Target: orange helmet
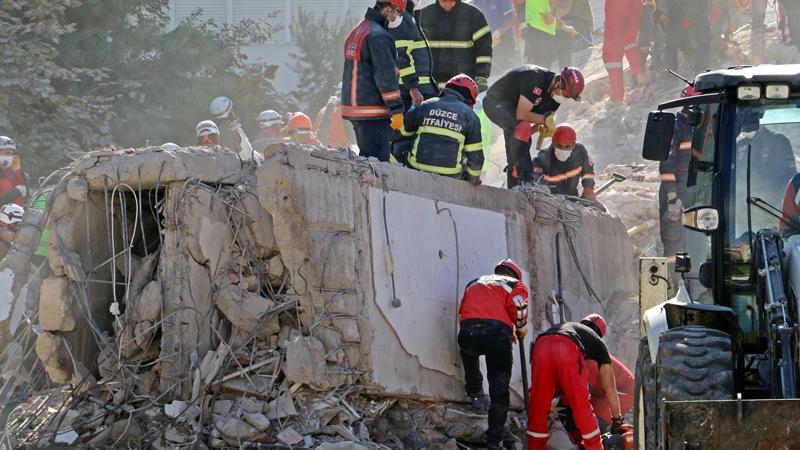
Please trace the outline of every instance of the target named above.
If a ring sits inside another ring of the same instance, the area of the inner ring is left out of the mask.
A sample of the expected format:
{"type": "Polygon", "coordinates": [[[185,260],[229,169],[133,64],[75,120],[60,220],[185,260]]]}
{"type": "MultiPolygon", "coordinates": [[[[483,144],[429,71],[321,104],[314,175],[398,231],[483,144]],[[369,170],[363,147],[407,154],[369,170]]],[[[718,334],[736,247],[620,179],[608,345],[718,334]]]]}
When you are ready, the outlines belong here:
{"type": "Polygon", "coordinates": [[[295,131],[304,130],[311,130],[313,127],[311,120],[308,115],[301,112],[298,112],[292,115],[288,123],[288,132],[291,133],[295,131]]]}
{"type": "Polygon", "coordinates": [[[495,274],[501,268],[505,268],[513,272],[518,280],[522,280],[522,271],[520,267],[516,262],[509,258],[499,261],[495,267],[495,274]]]}
{"type": "Polygon", "coordinates": [[[601,339],[606,333],[606,323],[604,319],[601,315],[597,314],[589,314],[579,322],[592,328],[596,328],[601,339]]]}

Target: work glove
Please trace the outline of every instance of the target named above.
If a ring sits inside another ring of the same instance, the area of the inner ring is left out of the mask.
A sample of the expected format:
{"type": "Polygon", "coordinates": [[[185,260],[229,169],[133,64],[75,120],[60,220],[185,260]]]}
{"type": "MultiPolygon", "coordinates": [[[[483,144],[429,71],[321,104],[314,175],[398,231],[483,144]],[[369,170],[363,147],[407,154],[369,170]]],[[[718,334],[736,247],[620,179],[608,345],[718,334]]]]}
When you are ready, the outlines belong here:
{"type": "Polygon", "coordinates": [[[476,77],[475,79],[479,92],[485,92],[488,88],[488,81],[487,77],[476,77]]]}
{"type": "Polygon", "coordinates": [[[667,216],[669,220],[674,221],[679,221],[683,212],[683,206],[682,201],[678,198],[676,193],[670,193],[666,195],[668,199],[667,210],[667,216]]]}
{"type": "Polygon", "coordinates": [[[524,121],[520,121],[517,125],[514,132],[514,138],[519,141],[524,142],[528,142],[530,139],[530,137],[533,133],[533,126],[530,122],[524,121]]]}
{"type": "Polygon", "coordinates": [[[596,194],[593,188],[587,187],[588,188],[584,188],[582,193],[581,198],[592,201],[596,201],[596,194]]]}
{"type": "Polygon", "coordinates": [[[404,118],[402,113],[398,113],[391,116],[391,121],[390,125],[391,129],[396,130],[394,131],[399,131],[403,128],[404,122],[404,118]]]}
{"type": "Polygon", "coordinates": [[[632,430],[632,425],[625,423],[623,416],[612,417],[612,423],[609,431],[613,434],[623,434],[628,431],[632,430]]]}
{"type": "Polygon", "coordinates": [[[27,194],[27,190],[26,186],[22,185],[18,185],[14,188],[17,189],[21,196],[25,197],[27,194]]]}
{"type": "Polygon", "coordinates": [[[424,101],[424,97],[420,92],[418,88],[410,88],[409,92],[412,102],[413,105],[418,106],[424,101]]]}

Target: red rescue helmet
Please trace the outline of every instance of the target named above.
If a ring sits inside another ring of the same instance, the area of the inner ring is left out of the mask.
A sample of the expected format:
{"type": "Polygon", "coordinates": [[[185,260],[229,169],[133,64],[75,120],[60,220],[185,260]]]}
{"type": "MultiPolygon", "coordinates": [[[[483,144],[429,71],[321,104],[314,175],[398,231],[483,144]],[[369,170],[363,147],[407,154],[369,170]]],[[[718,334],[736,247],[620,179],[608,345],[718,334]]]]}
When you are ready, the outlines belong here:
{"type": "Polygon", "coordinates": [[[552,142],[556,147],[563,146],[571,146],[575,144],[577,139],[576,132],[572,126],[566,123],[558,125],[552,138],[552,142]]]}
{"type": "Polygon", "coordinates": [[[307,114],[301,112],[297,112],[291,116],[288,125],[288,129],[289,133],[296,131],[303,130],[311,130],[313,127],[311,120],[307,114]]]}
{"type": "Polygon", "coordinates": [[[698,95],[701,93],[695,89],[692,85],[686,85],[683,89],[681,93],[681,98],[688,97],[698,95]]]}
{"type": "Polygon", "coordinates": [[[560,75],[561,83],[564,96],[571,98],[575,100],[579,100],[585,86],[585,82],[583,74],[578,68],[572,67],[564,67],[560,75]]]}
{"type": "Polygon", "coordinates": [[[589,314],[579,322],[590,327],[591,328],[595,328],[601,338],[606,334],[606,323],[603,317],[598,314],[589,314]]]}
{"type": "Polygon", "coordinates": [[[469,98],[467,98],[469,106],[474,106],[477,100],[478,92],[478,87],[475,81],[467,75],[463,74],[459,74],[448,80],[445,86],[447,88],[459,87],[465,89],[469,94],[469,98]]]}
{"type": "Polygon", "coordinates": [[[393,6],[401,11],[405,11],[407,1],[405,0],[381,0],[381,3],[387,3],[393,6]]]}
{"type": "Polygon", "coordinates": [[[522,271],[520,267],[516,262],[509,258],[499,261],[495,267],[495,273],[497,274],[499,269],[504,268],[509,270],[514,273],[516,278],[521,281],[522,279],[522,271]]]}

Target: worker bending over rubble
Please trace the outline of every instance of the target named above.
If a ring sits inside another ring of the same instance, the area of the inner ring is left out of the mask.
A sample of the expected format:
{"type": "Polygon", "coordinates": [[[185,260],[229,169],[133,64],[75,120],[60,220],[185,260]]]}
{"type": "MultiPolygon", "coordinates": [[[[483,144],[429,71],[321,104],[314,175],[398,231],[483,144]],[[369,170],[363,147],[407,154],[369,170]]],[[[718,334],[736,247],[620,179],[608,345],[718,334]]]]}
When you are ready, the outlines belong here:
{"type": "Polygon", "coordinates": [[[548,148],[539,152],[533,163],[534,179],[538,182],[544,182],[550,189],[551,193],[572,196],[578,196],[578,186],[579,180],[583,187],[581,197],[589,200],[596,201],[596,196],[594,190],[594,168],[592,160],[583,144],[577,142],[576,133],[573,127],[568,124],[562,124],[557,126],[552,138],[552,143],[548,148]]]}
{"type": "Polygon", "coordinates": [[[435,0],[437,1],[421,9],[419,15],[419,22],[430,45],[432,56],[432,75],[441,88],[445,81],[459,74],[465,74],[474,79],[482,93],[487,89],[492,63],[492,33],[484,15],[477,7],[459,0],[435,0]]]}
{"type": "Polygon", "coordinates": [[[627,432],[631,427],[623,421],[610,355],[602,339],[606,331],[606,322],[600,315],[590,314],[579,322],[567,322],[543,332],[536,339],[531,360],[532,383],[530,389],[530,401],[528,409],[528,450],[545,450],[549,437],[549,418],[552,402],[558,392],[563,392],[562,401],[571,408],[576,428],[580,434],[583,447],[587,450],[602,450],[601,433],[589,399],[587,360],[593,360],[598,364],[600,383],[606,393],[611,415],[611,433],[620,434],[627,432]]]}
{"type": "Polygon", "coordinates": [[[459,308],[460,330],[458,336],[458,342],[465,372],[465,390],[474,408],[486,409],[486,398],[483,392],[483,380],[479,364],[479,356],[484,355],[486,364],[489,387],[488,428],[486,432],[487,449],[496,450],[501,448],[509,404],[509,386],[513,361],[512,346],[516,336],[524,338],[528,315],[528,289],[522,281],[522,270],[512,259],[506,259],[496,264],[493,275],[485,275],[468,283],[459,308]]]}
{"type": "Polygon", "coordinates": [[[584,87],[584,77],[580,70],[566,66],[559,75],[536,65],[523,65],[507,72],[490,87],[483,102],[484,110],[489,119],[503,129],[506,149],[507,167],[507,186],[511,188],[521,183],[533,181],[533,167],[530,152],[532,134],[538,132],[540,137],[551,137],[555,132],[556,127],[553,114],[561,104],[569,100],[579,101],[584,87]]]}
{"type": "Polygon", "coordinates": [[[365,17],[350,33],[345,41],[342,92],[342,117],[352,123],[361,157],[374,157],[381,161],[388,161],[390,152],[390,123],[394,122],[396,130],[402,122],[403,106],[398,81],[397,53],[393,38],[387,31],[388,23],[393,22],[406,10],[406,0],[377,1],[374,7],[367,10],[365,17]]]}
{"type": "Polygon", "coordinates": [[[469,77],[463,74],[454,77],[447,82],[440,96],[424,101],[419,107],[413,108],[405,114],[401,134],[410,138],[395,147],[395,158],[413,168],[423,171],[466,180],[476,185],[481,183],[480,176],[484,160],[481,136],[480,122],[472,107],[476,102],[478,91],[476,83],[469,77]],[[465,158],[466,165],[462,164],[465,158]]]}

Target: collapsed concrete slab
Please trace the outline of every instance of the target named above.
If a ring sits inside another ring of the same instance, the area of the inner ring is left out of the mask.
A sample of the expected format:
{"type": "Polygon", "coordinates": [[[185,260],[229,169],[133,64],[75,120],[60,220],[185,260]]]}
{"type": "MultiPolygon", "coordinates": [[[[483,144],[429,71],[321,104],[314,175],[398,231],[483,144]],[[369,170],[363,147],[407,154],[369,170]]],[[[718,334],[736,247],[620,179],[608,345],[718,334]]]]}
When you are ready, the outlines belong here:
{"type": "MultiPolygon", "coordinates": [[[[260,166],[242,163],[234,152],[196,148],[168,151],[149,149],[121,152],[91,152],[68,169],[49,199],[49,227],[54,231],[47,262],[51,274],[42,287],[39,302],[27,307],[26,315],[45,329],[36,340],[36,354],[54,383],[80,382],[78,373],[98,378],[91,395],[100,403],[114,406],[101,412],[109,423],[122,419],[123,406],[144,395],[166,404],[177,400],[215,414],[213,420],[170,429],[166,441],[183,442],[181,434],[209,430],[208,443],[223,444],[287,430],[266,427],[262,416],[246,418],[238,408],[244,400],[261,402],[250,414],[262,414],[266,420],[300,420],[291,436],[318,443],[334,442],[330,436],[368,443],[370,430],[352,428],[373,422],[392,405],[358,411],[346,400],[350,395],[459,402],[464,400],[460,361],[456,342],[458,301],[468,281],[491,271],[497,261],[510,256],[522,265],[531,293],[530,337],[560,319],[554,292],[563,291],[565,319],[576,320],[590,312],[635,311],[633,248],[621,222],[597,209],[532,191],[512,191],[483,187],[320,148],[275,145],[260,166]],[[563,275],[560,288],[555,278],[558,265],[563,275]]],[[[9,312],[25,302],[13,291],[25,283],[25,249],[16,249],[0,266],[22,276],[8,281],[9,312]]],[[[616,345],[638,329],[627,316],[609,332],[610,348],[631,363],[636,347],[616,345]]],[[[453,426],[445,419],[437,427],[443,445],[451,439],[471,439],[446,430],[473,429],[471,425],[453,426]]],[[[512,379],[515,405],[521,406],[521,381],[517,372],[512,379]]],[[[20,443],[40,442],[41,436],[18,436],[20,443]]],[[[452,410],[450,416],[475,418],[452,410]]],[[[30,225],[42,230],[44,220],[30,225]]]]}

